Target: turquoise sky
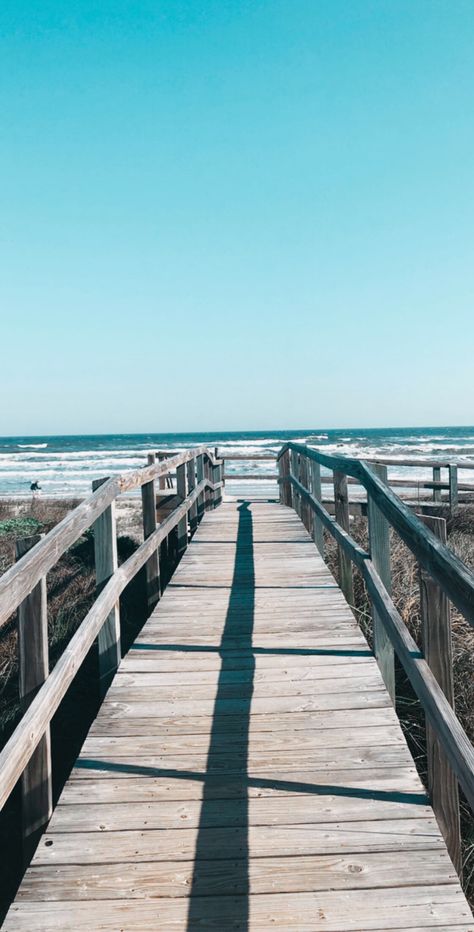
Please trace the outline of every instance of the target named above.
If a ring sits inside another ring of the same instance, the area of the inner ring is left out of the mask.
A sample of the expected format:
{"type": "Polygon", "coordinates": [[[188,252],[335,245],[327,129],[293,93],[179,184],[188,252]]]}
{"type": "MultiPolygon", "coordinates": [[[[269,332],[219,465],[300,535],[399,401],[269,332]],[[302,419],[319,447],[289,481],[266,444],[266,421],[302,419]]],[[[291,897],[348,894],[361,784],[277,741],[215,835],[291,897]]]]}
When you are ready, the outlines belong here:
{"type": "Polygon", "coordinates": [[[2,333],[0,434],[311,427],[473,423],[474,279],[474,7],[472,0],[182,0],[2,0],[0,15],[1,56],[1,271],[2,333]]]}

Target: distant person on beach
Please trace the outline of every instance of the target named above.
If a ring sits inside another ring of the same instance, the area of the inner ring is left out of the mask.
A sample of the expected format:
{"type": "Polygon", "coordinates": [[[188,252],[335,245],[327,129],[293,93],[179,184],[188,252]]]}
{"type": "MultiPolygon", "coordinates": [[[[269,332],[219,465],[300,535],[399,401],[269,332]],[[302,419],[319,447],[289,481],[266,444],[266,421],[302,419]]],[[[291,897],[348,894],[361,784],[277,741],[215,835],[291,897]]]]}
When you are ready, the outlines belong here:
{"type": "Polygon", "coordinates": [[[35,481],[31,483],[30,490],[31,491],[34,493],[41,490],[41,488],[38,482],[36,481],[35,481]]]}

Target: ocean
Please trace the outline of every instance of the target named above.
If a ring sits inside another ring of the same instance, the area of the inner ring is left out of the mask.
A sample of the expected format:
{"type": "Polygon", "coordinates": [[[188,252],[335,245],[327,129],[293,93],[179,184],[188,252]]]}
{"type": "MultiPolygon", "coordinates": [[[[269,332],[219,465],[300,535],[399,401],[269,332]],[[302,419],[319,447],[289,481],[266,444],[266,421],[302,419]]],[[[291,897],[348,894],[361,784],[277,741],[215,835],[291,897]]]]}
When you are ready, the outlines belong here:
{"type": "MultiPolygon", "coordinates": [[[[202,444],[218,448],[225,454],[276,453],[287,439],[315,446],[325,451],[359,458],[381,456],[399,459],[417,457],[474,461],[474,427],[423,428],[269,431],[253,431],[175,434],[121,434],[113,435],[8,437],[0,438],[0,497],[29,497],[31,482],[38,482],[44,497],[80,497],[90,493],[92,479],[116,475],[145,464],[147,452],[155,450],[177,451],[202,444]]],[[[237,473],[270,473],[273,463],[236,462],[228,464],[227,471],[237,473]]],[[[410,478],[428,478],[428,471],[421,469],[410,469],[410,478]]],[[[407,474],[403,467],[394,467],[390,473],[393,477],[402,477],[407,474]]],[[[473,482],[473,472],[461,470],[458,478],[473,482]]]]}

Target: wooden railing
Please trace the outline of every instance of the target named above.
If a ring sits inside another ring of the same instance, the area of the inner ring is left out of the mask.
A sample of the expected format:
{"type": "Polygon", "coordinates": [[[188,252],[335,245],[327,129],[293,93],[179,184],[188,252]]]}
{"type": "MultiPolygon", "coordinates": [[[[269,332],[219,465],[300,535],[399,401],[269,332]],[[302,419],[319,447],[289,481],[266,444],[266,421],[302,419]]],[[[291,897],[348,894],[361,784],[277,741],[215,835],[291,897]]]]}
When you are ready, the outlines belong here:
{"type": "Polygon", "coordinates": [[[0,809],[21,777],[23,834],[26,861],[41,830],[50,818],[52,807],[52,785],[50,739],[50,722],[96,638],[98,643],[100,690],[103,695],[113,677],[121,660],[119,599],[125,588],[144,566],[146,570],[148,610],[152,609],[161,596],[159,549],[173,531],[177,536],[177,556],[182,555],[205,510],[219,506],[222,496],[222,463],[204,446],[159,461],[150,453],[146,467],[114,478],[95,480],[91,494],[44,537],[29,538],[17,547],[18,562],[0,578],[0,630],[6,626],[17,609],[20,697],[25,710],[16,728],[0,754],[0,809]],[[91,525],[94,533],[97,597],[52,671],[48,673],[48,657],[46,575],[62,556],[91,525]],[[115,504],[119,494],[141,488],[144,541],[128,559],[118,567],[115,504]],[[176,474],[177,494],[181,500],[171,513],[157,526],[155,481],[162,483],[173,470],[176,474]]]}
{"type": "MultiPolygon", "coordinates": [[[[433,505],[438,506],[446,505],[452,510],[465,501],[474,500],[474,483],[466,482],[459,482],[458,476],[459,470],[474,470],[474,462],[458,460],[453,461],[424,458],[408,458],[401,459],[383,458],[366,458],[365,462],[387,465],[396,468],[405,468],[410,467],[432,471],[432,478],[390,477],[386,480],[391,487],[407,491],[414,497],[407,498],[407,503],[414,507],[422,504],[423,509],[428,508],[429,500],[426,496],[421,503],[421,494],[431,492],[433,505]],[[446,471],[446,477],[442,477],[442,470],[446,471]]],[[[272,454],[230,454],[220,451],[219,455],[224,461],[224,480],[233,481],[278,481],[278,474],[276,468],[277,457],[272,454]],[[225,469],[228,462],[266,462],[275,466],[275,472],[230,472],[225,469]]],[[[331,476],[322,474],[321,481],[324,501],[333,508],[332,488],[333,484],[331,476]]],[[[365,513],[365,502],[358,499],[349,502],[350,513],[365,513]]],[[[362,484],[358,478],[352,476],[347,479],[348,485],[360,487],[362,484]]]]}
{"type": "Polygon", "coordinates": [[[353,565],[358,569],[364,580],[372,607],[374,651],[388,692],[395,702],[395,678],[394,655],[398,657],[424,710],[427,721],[427,748],[428,780],[434,809],[456,868],[461,873],[461,856],[458,781],[470,806],[474,810],[474,750],[453,709],[453,692],[449,600],[455,605],[470,625],[474,627],[474,575],[446,545],[445,522],[442,518],[418,518],[387,484],[387,466],[383,463],[369,463],[349,458],[332,456],[299,444],[287,443],[278,454],[280,500],[297,511],[323,557],[325,553],[323,528],[337,541],[340,584],[348,602],[354,606],[353,565]],[[417,559],[420,570],[421,610],[423,629],[423,652],[419,650],[391,599],[390,526],[394,529],[417,559]],[[348,476],[360,483],[367,491],[369,542],[368,553],[351,537],[348,501],[348,476]],[[335,517],[330,515],[321,501],[321,465],[333,472],[335,517]]]}

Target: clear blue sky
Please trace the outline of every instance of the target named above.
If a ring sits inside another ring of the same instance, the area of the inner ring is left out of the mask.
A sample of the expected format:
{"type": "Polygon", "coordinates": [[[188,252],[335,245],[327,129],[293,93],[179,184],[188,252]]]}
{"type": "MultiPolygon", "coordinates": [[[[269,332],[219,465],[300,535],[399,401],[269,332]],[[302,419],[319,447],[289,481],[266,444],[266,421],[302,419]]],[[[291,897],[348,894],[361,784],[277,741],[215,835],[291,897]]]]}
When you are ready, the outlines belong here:
{"type": "Polygon", "coordinates": [[[106,0],[2,0],[0,15],[1,55],[1,271],[2,333],[0,434],[443,424],[472,424],[474,327],[474,2],[468,0],[106,0]]]}

